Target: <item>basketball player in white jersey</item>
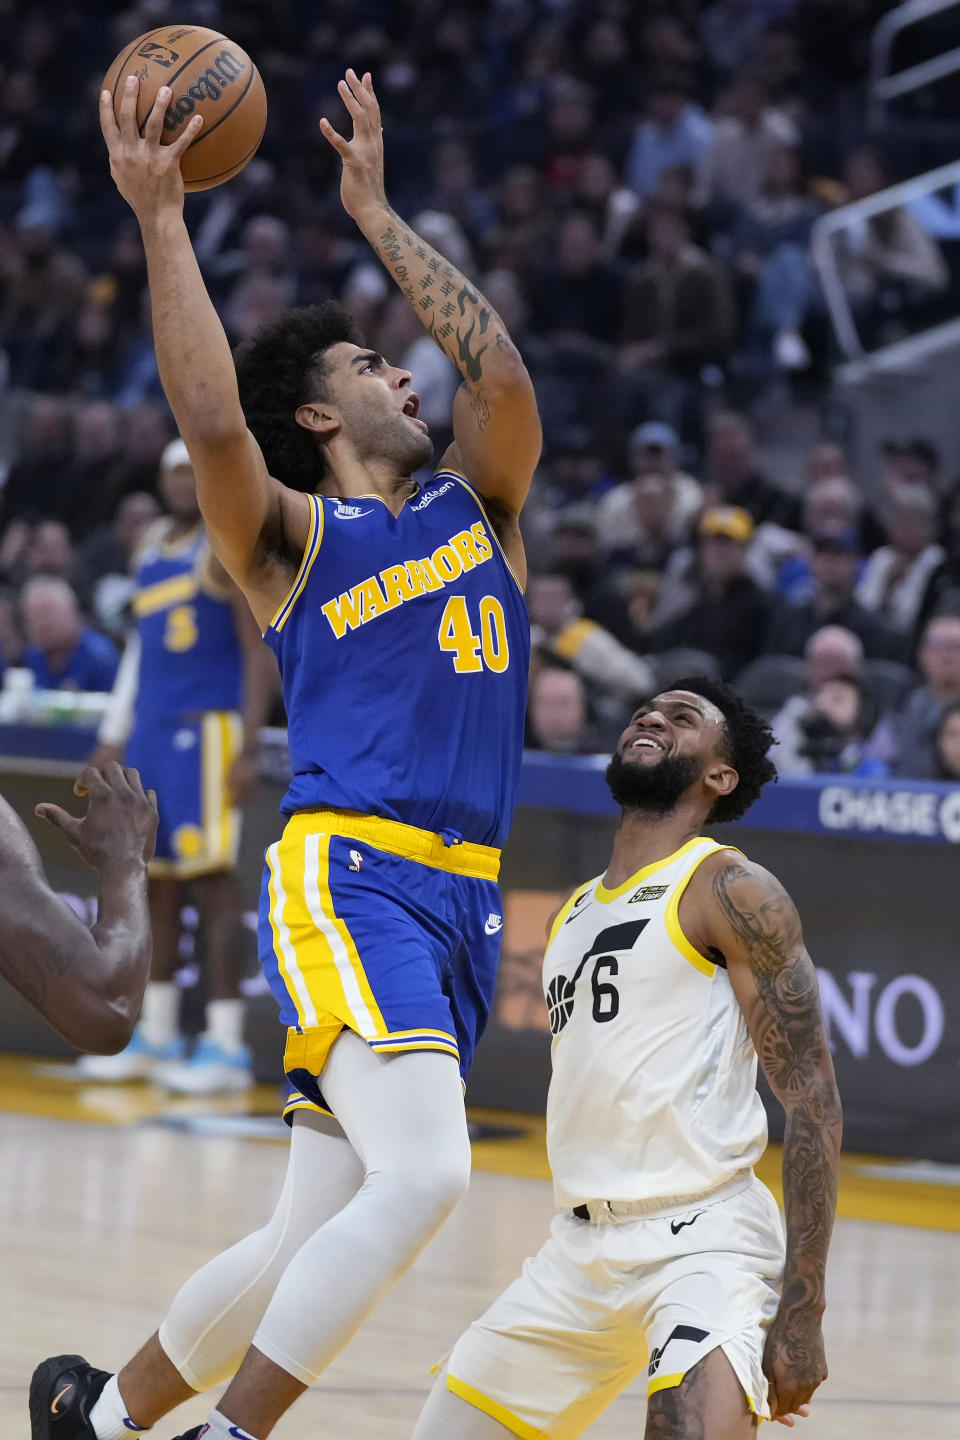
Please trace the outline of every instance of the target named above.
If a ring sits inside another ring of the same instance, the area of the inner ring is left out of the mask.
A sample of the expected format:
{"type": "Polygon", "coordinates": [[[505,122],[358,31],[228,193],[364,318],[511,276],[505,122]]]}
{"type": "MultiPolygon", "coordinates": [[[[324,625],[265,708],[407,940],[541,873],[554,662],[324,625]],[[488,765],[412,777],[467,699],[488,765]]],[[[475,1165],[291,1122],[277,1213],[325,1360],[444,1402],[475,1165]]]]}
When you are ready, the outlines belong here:
{"type": "Polygon", "coordinates": [[[553,920],[542,974],[554,1038],[546,1138],[560,1212],[543,1247],[504,1294],[455,1344],[416,1427],[414,1440],[505,1440],[509,1435],[575,1440],[645,1366],[648,1379],[647,1440],[747,1440],[762,1416],[792,1425],[826,1374],[821,1324],[826,1256],[834,1214],[842,1116],[812,968],[794,905],[774,876],[738,852],[701,836],[704,824],[739,819],[776,772],[767,756],[772,732],[719,682],[690,680],[639,708],[621,739],[606,778],[622,813],[607,871],[577,889],[553,920]],[[755,1088],[757,1056],[787,1116],[782,1167],[787,1237],[773,1196],[752,1172],[767,1139],[765,1115],[755,1088]]]}

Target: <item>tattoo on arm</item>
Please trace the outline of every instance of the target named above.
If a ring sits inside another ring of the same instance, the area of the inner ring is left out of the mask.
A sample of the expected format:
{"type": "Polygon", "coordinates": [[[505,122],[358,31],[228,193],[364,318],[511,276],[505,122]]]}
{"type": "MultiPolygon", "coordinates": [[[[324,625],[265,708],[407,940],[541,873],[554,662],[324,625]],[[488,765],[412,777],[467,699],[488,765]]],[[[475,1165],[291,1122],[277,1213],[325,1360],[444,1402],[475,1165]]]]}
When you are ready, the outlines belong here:
{"type": "Polygon", "coordinates": [[[434,339],[460,371],[468,387],[481,430],[489,420],[489,407],[479,388],[505,362],[515,362],[518,356],[502,321],[480,293],[439,254],[409,230],[395,212],[388,208],[390,223],[371,243],[434,339]]]}
{"type": "Polygon", "coordinates": [[[783,1179],[788,1241],[781,1312],[822,1308],[826,1259],[835,1210],[841,1122],[839,1104],[820,1006],[816,972],[803,944],[799,918],[792,900],[774,877],[748,864],[733,862],[719,870],[713,880],[713,892],[752,976],[757,998],[744,1012],[764,1071],[786,1112],[783,1179]]]}

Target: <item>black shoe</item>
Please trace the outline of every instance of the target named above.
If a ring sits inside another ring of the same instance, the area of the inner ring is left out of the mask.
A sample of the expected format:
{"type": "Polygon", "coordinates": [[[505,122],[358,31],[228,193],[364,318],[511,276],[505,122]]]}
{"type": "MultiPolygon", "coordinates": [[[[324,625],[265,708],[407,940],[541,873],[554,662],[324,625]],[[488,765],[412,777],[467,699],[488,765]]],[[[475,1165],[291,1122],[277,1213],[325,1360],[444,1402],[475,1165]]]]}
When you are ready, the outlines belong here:
{"type": "Polygon", "coordinates": [[[204,1426],[197,1426],[179,1437],[174,1437],[174,1440],[197,1440],[204,1428],[204,1426]]]}
{"type": "Polygon", "coordinates": [[[95,1440],[95,1434],[88,1417],[112,1373],[94,1369],[80,1355],[61,1355],[44,1360],[35,1370],[30,1384],[29,1401],[32,1440],[95,1440]]]}

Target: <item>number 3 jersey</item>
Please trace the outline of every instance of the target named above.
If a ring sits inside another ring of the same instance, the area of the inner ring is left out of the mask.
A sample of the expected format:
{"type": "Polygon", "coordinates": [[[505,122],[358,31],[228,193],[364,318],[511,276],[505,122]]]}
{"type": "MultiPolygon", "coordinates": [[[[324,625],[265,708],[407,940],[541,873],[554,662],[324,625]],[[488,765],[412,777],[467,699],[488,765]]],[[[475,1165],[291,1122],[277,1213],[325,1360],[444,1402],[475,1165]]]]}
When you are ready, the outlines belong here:
{"type": "Polygon", "coordinates": [[[311,495],[311,529],[298,575],[265,635],[278,660],[283,685],[293,779],[281,808],[286,815],[315,808],[334,808],[381,816],[437,833],[450,830],[466,841],[499,848],[507,835],[516,801],[522,750],[530,631],[523,596],[477,496],[461,475],[441,470],[396,515],[375,495],[343,499],[311,495]]]}
{"type": "Polygon", "coordinates": [[[703,1195],[733,1180],[759,1160],[767,1141],[766,1117],[756,1087],[757,1056],[724,965],[698,953],[683,934],[678,917],[680,898],[699,864],[722,846],[700,837],[611,891],[597,878],[578,888],[555,919],[544,960],[543,978],[552,1034],[552,1074],[547,1107],[547,1143],[558,1205],[565,1209],[588,1201],[669,1202],[703,1195]]]}

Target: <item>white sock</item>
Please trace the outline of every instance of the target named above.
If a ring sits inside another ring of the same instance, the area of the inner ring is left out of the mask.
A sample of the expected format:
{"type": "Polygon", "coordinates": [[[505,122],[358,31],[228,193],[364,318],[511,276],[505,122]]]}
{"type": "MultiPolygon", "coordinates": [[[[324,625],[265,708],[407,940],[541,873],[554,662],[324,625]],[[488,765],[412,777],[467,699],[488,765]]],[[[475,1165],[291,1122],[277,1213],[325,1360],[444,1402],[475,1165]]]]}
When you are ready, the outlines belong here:
{"type": "Polygon", "coordinates": [[[245,1002],[239,998],[209,1001],[205,1007],[206,1035],[223,1049],[229,1052],[235,1052],[243,1047],[243,1033],[245,1010],[245,1002]]]}
{"type": "Polygon", "coordinates": [[[200,1430],[197,1440],[255,1440],[257,1439],[242,1427],[221,1414],[217,1409],[209,1417],[204,1427],[200,1430]]]}
{"type": "Polygon", "coordinates": [[[142,1006],[140,1021],[144,1037],[151,1046],[164,1047],[170,1044],[178,1034],[179,990],[174,981],[162,982],[150,981],[147,985],[142,1006]]]}
{"type": "Polygon", "coordinates": [[[117,1375],[112,1375],[90,1413],[90,1424],[98,1440],[129,1440],[131,1433],[144,1433],[148,1427],[140,1427],[130,1418],[120,1394],[117,1375]]]}

